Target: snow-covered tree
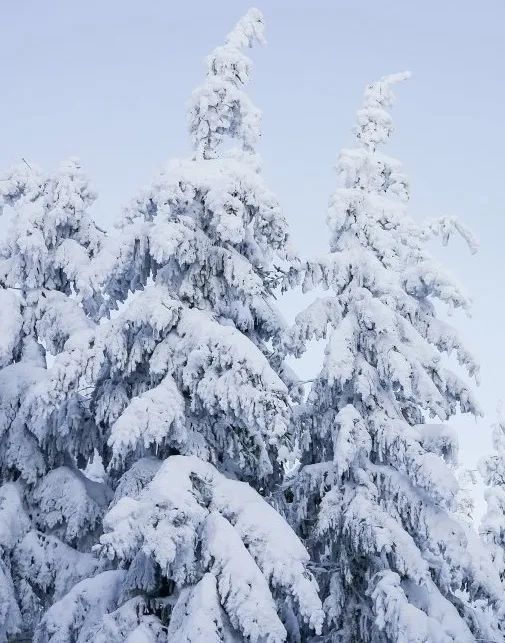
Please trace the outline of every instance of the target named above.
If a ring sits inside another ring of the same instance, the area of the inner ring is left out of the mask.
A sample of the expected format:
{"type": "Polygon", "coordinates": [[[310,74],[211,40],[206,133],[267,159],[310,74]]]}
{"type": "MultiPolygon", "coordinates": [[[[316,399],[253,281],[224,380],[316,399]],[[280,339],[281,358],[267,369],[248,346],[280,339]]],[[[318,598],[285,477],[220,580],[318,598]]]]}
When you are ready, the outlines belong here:
{"type": "Polygon", "coordinates": [[[259,113],[243,91],[252,65],[242,49],[263,40],[263,18],[254,8],[241,19],[223,44],[208,57],[206,82],[193,95],[188,122],[195,153],[192,159],[172,162],[126,210],[117,234],[97,257],[94,283],[103,283],[98,298],[104,315],[120,309],[100,326],[75,333],[56,360],[49,381],[33,389],[24,412],[40,419],[36,433],[40,441],[58,444],[62,436],[69,440],[86,425],[90,444],[103,459],[115,496],[104,522],[105,531],[97,550],[115,567],[77,585],[47,612],[36,634],[36,641],[92,640],[123,641],[139,630],[146,641],[160,640],[162,630],[172,641],[296,641],[301,624],[318,633],[323,616],[315,582],[308,570],[309,555],[285,520],[263,498],[281,477],[290,445],[290,374],[279,356],[284,323],[274,303],[274,290],[287,286],[296,276],[296,260],[289,247],[287,225],[277,201],[263,181],[254,147],[260,136],[259,113]]]}
{"type": "Polygon", "coordinates": [[[88,277],[90,262],[100,248],[103,236],[91,219],[88,209],[95,198],[77,160],[72,159],[62,164],[54,175],[46,176],[26,164],[8,173],[0,182],[0,201],[10,222],[0,242],[0,477],[0,544],[2,587],[0,602],[0,642],[19,632],[27,636],[53,597],[66,590],[83,575],[97,572],[97,560],[75,549],[87,549],[86,534],[95,529],[108,502],[107,491],[86,479],[76,466],[76,449],[64,440],[50,446],[39,440],[34,430],[34,418],[22,410],[30,389],[47,380],[47,360],[62,350],[67,339],[76,331],[94,325],[87,315],[93,312],[92,288],[88,277]]]}
{"type": "MultiPolygon", "coordinates": [[[[32,484],[45,469],[41,447],[34,434],[32,419],[16,412],[24,393],[36,380],[45,380],[46,352],[53,356],[62,351],[67,339],[78,331],[94,327],[89,315],[95,311],[89,263],[99,250],[103,240],[103,234],[95,225],[87,210],[96,198],[77,160],[70,159],[53,175],[44,178],[38,171],[26,168],[9,173],[0,183],[0,193],[3,203],[13,207],[10,225],[0,244],[0,269],[2,337],[1,355],[3,380],[0,434],[3,438],[0,454],[0,467],[6,477],[19,475],[32,484]]],[[[59,454],[61,465],[66,457],[65,449],[72,446],[61,443],[59,454]]]]}
{"type": "Polygon", "coordinates": [[[494,426],[492,436],[494,452],[480,462],[480,470],[487,488],[486,493],[487,510],[481,521],[480,532],[485,541],[490,547],[494,565],[504,583],[505,583],[505,414],[500,406],[498,420],[494,426]]]}
{"type": "MultiPolygon", "coordinates": [[[[438,307],[468,309],[469,299],[426,251],[427,232],[410,218],[407,211],[408,183],[399,163],[378,151],[394,129],[388,109],[393,100],[392,86],[408,76],[401,74],[384,77],[366,89],[364,103],[358,114],[357,147],[341,151],[338,162],[339,187],[330,201],[328,220],[331,233],[330,253],[305,265],[304,290],[319,286],[332,292],[314,301],[297,319],[287,341],[288,349],[300,356],[310,340],[326,338],[324,362],[296,419],[302,464],[286,486],[293,517],[317,565],[327,614],[324,641],[402,641],[431,642],[503,640],[498,628],[499,610],[503,608],[503,591],[496,571],[474,532],[455,517],[458,486],[449,466],[454,458],[454,440],[442,425],[427,423],[431,417],[444,421],[458,411],[479,413],[469,387],[448,366],[443,355],[453,354],[470,376],[477,374],[478,367],[452,327],[438,317],[438,307]]],[[[441,221],[431,232],[446,236],[449,228],[441,221]]]]}
{"type": "Polygon", "coordinates": [[[57,435],[70,424],[67,416],[90,410],[109,443],[110,452],[104,456],[118,466],[130,453],[134,458],[148,451],[162,457],[176,452],[189,453],[220,463],[220,469],[235,470],[255,481],[270,475],[286,445],[289,410],[286,382],[290,383],[289,373],[277,358],[277,345],[285,324],[273,301],[273,290],[286,285],[295,274],[286,223],[277,201],[262,179],[256,155],[250,150],[252,135],[245,136],[255,122],[259,139],[258,114],[242,91],[251,63],[240,49],[262,37],[263,21],[258,11],[252,9],[230,34],[224,47],[220,47],[208,58],[208,75],[204,86],[195,92],[190,113],[190,128],[196,151],[194,159],[172,162],[126,210],[115,239],[107,245],[96,263],[98,278],[104,278],[105,314],[119,304],[122,310],[97,333],[82,333],[56,364],[53,388],[41,391],[38,403],[42,426],[48,411],[64,400],[69,412],[52,414],[50,430],[57,435]],[[239,142],[239,149],[227,149],[224,138],[239,142]],[[67,395],[73,383],[80,385],[67,395]]]}

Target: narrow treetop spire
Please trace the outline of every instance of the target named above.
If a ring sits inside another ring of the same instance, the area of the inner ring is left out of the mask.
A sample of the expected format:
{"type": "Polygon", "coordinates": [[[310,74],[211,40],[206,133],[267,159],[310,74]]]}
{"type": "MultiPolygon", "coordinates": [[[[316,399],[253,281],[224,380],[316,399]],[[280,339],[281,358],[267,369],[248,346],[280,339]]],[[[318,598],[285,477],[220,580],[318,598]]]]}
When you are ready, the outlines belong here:
{"type": "Polygon", "coordinates": [[[256,9],[250,9],[239,21],[225,39],[225,44],[216,48],[207,58],[207,76],[204,84],[193,93],[189,115],[190,131],[197,158],[214,158],[219,155],[218,149],[225,138],[238,139],[243,150],[247,152],[254,152],[254,147],[260,137],[260,113],[241,89],[248,81],[252,65],[251,60],[243,53],[242,49],[253,46],[254,41],[265,44],[263,15],[256,9]]]}
{"type": "Polygon", "coordinates": [[[384,76],[379,80],[367,86],[364,95],[363,105],[357,114],[357,138],[364,147],[374,151],[378,145],[385,143],[393,131],[392,117],[387,110],[394,102],[395,97],[392,90],[392,86],[410,77],[410,72],[407,71],[384,76]]]}
{"type": "Polygon", "coordinates": [[[250,8],[247,12],[238,22],[226,38],[225,44],[240,49],[253,46],[254,40],[261,44],[265,44],[265,26],[262,13],[256,8],[250,8]]]}

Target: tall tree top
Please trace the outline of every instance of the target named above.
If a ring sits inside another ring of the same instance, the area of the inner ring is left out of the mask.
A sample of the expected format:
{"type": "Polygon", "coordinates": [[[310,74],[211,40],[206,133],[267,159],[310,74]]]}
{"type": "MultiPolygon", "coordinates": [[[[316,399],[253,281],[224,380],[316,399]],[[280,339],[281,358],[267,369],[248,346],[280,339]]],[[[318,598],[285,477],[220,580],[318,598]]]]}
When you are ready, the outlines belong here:
{"type": "Polygon", "coordinates": [[[358,113],[357,145],[340,153],[337,165],[338,185],[330,201],[328,220],[331,233],[330,253],[307,263],[303,288],[322,287],[332,294],[319,298],[297,316],[291,338],[295,353],[302,354],[308,340],[327,338],[323,364],[294,423],[302,450],[300,473],[294,477],[292,506],[318,565],[331,571],[318,574],[328,613],[328,627],[335,640],[411,640],[448,641],[497,640],[498,612],[503,606],[501,581],[473,531],[455,517],[459,486],[450,468],[454,447],[445,427],[432,423],[431,417],[444,421],[459,411],[480,413],[470,387],[445,359],[452,354],[470,377],[478,373],[478,364],[449,324],[438,317],[438,304],[468,308],[469,298],[427,251],[426,242],[431,234],[449,234],[453,222],[445,220],[426,231],[411,218],[407,209],[408,183],[400,164],[377,148],[387,141],[394,127],[388,109],[393,100],[392,87],[407,74],[387,76],[366,89],[364,103],[358,113]]]}
{"type": "MultiPolygon", "coordinates": [[[[223,155],[174,161],[128,206],[116,236],[107,243],[94,264],[93,285],[97,284],[98,303],[107,314],[121,303],[127,303],[117,318],[92,330],[93,342],[83,335],[54,366],[49,391],[36,391],[37,404],[42,403],[42,425],[64,415],[52,412],[67,396],[70,387],[76,388],[76,401],[85,378],[88,394],[83,413],[93,410],[97,424],[121,428],[113,455],[114,463],[127,468],[143,449],[153,449],[160,458],[174,451],[220,462],[223,470],[238,469],[255,481],[279,470],[277,455],[287,453],[290,376],[278,353],[285,322],[274,301],[274,292],[296,279],[295,258],[289,243],[288,226],[275,195],[266,187],[253,156],[246,152],[239,157],[223,155]],[[158,435],[153,434],[152,407],[156,404],[171,411],[159,414],[158,435]],[[150,437],[139,424],[139,408],[149,408],[144,415],[150,437]],[[71,362],[76,366],[72,385],[65,374],[71,362]],[[198,336],[198,342],[182,349],[181,340],[192,342],[198,336]],[[236,457],[230,457],[232,441],[237,446],[236,457]],[[99,353],[97,345],[117,348],[99,353]],[[250,429],[261,422],[261,429],[253,436],[250,429]],[[140,427],[133,441],[130,426],[140,427]],[[88,370],[89,359],[98,367],[88,370]],[[228,405],[224,400],[229,394],[234,396],[228,405]],[[63,388],[56,382],[65,377],[63,388]],[[118,363],[119,352],[126,361],[118,363]],[[170,415],[175,423],[164,421],[170,415]],[[184,433],[191,426],[189,439],[184,433]],[[117,351],[120,342],[125,351],[117,351]]],[[[235,112],[229,96],[244,80],[241,48],[260,38],[263,26],[259,12],[251,11],[239,22],[222,47],[212,53],[209,75],[194,109],[208,108],[209,123],[221,118],[216,137],[236,134],[226,126],[228,116],[242,120],[243,111],[235,112]]]]}
{"type": "Polygon", "coordinates": [[[189,115],[189,126],[196,157],[207,159],[219,156],[218,149],[226,138],[238,139],[244,151],[251,153],[260,137],[260,112],[251,102],[241,88],[248,81],[252,65],[251,60],[242,51],[245,47],[250,47],[256,42],[264,44],[264,24],[262,14],[258,9],[251,8],[240,20],[226,38],[224,45],[216,48],[207,59],[207,76],[205,82],[193,93],[189,115]]]}
{"type": "Polygon", "coordinates": [[[252,46],[255,41],[265,45],[265,26],[262,13],[255,7],[249,9],[245,15],[240,19],[226,38],[225,45],[236,49],[240,49],[252,46]]]}
{"type": "Polygon", "coordinates": [[[392,87],[396,84],[410,78],[410,72],[407,71],[384,76],[379,80],[367,86],[365,91],[363,104],[357,115],[358,128],[356,134],[357,138],[367,150],[374,151],[378,145],[386,143],[394,129],[391,115],[387,108],[391,107],[395,98],[392,87]]]}

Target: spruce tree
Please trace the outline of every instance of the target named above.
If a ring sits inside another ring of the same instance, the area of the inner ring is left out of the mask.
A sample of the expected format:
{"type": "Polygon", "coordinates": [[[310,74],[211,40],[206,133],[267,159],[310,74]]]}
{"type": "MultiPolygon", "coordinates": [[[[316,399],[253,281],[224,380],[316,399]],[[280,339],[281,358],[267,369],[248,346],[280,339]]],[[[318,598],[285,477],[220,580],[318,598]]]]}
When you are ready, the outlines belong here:
{"type": "Polygon", "coordinates": [[[262,179],[255,146],[260,137],[260,114],[243,91],[252,65],[242,49],[263,40],[263,18],[254,8],[239,21],[224,43],[207,58],[207,80],[193,95],[188,121],[195,154],[191,159],[172,162],[126,210],[115,239],[108,244],[96,262],[96,281],[103,283],[99,298],[104,315],[120,309],[98,328],[76,334],[55,363],[50,382],[36,388],[25,411],[38,419],[41,439],[55,442],[86,424],[105,465],[114,496],[97,550],[114,568],[82,581],[48,610],[34,638],[38,642],[71,640],[120,641],[136,636],[148,641],[271,641],[298,640],[301,625],[318,633],[323,616],[315,582],[308,570],[309,555],[288,524],[263,498],[281,478],[290,443],[290,376],[278,354],[285,322],[274,304],[274,292],[288,285],[295,275],[295,259],[289,245],[287,225],[277,201],[262,179]]]}
{"type": "MultiPolygon", "coordinates": [[[[339,185],[329,205],[330,253],[305,266],[304,290],[320,287],[332,292],[314,301],[297,319],[286,343],[295,356],[303,353],[310,339],[327,339],[323,363],[296,421],[302,464],[287,486],[292,516],[316,563],[327,616],[323,641],[357,641],[502,641],[498,626],[504,595],[498,574],[472,530],[456,518],[458,486],[449,466],[454,457],[453,441],[443,425],[430,424],[431,418],[444,421],[458,412],[480,413],[469,386],[448,366],[445,356],[452,354],[471,377],[479,369],[453,328],[439,317],[439,306],[467,310],[469,298],[426,251],[427,232],[416,225],[407,213],[408,183],[399,163],[379,152],[394,128],[388,109],[393,100],[392,86],[407,77],[407,73],[384,77],[366,89],[364,103],[357,116],[356,148],[342,150],[337,165],[339,185]]],[[[447,235],[451,222],[441,222],[437,232],[447,235]]]]}
{"type": "Polygon", "coordinates": [[[33,421],[21,411],[32,388],[47,380],[47,364],[63,347],[68,338],[78,329],[93,325],[89,318],[92,290],[87,278],[90,262],[101,246],[102,236],[87,212],[95,197],[77,160],[72,159],[62,164],[55,174],[46,177],[26,163],[5,175],[0,182],[0,199],[10,222],[0,244],[0,435],[0,586],[0,641],[13,640],[15,636],[31,638],[33,628],[53,599],[64,593],[79,579],[97,571],[97,560],[87,550],[86,535],[99,521],[107,502],[106,494],[101,487],[86,480],[76,465],[76,453],[72,445],[64,440],[48,449],[38,438],[33,421]]]}

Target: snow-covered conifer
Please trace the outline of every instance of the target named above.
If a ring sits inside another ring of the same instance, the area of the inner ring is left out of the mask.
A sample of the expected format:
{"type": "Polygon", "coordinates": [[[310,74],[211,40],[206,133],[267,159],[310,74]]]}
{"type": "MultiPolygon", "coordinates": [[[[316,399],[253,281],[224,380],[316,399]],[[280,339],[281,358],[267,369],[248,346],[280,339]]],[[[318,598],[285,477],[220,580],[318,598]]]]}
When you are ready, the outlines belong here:
{"type": "MultiPolygon", "coordinates": [[[[477,374],[478,367],[453,328],[437,316],[438,305],[467,310],[470,300],[426,251],[427,231],[417,226],[407,213],[408,183],[399,163],[378,151],[394,129],[388,109],[393,100],[392,86],[409,74],[384,77],[366,89],[363,107],[358,111],[357,147],[341,151],[338,162],[339,187],[331,199],[328,220],[331,232],[330,253],[305,265],[304,290],[320,286],[332,292],[318,299],[299,315],[286,343],[295,356],[302,354],[311,339],[327,339],[324,362],[299,413],[298,438],[302,453],[301,466],[288,485],[294,519],[316,562],[327,614],[325,641],[409,641],[437,643],[453,641],[503,640],[498,630],[499,610],[503,608],[503,592],[498,575],[473,531],[455,517],[458,484],[448,465],[453,461],[454,439],[443,426],[425,423],[432,417],[444,421],[458,411],[479,413],[469,386],[447,366],[444,355],[453,354],[470,376],[477,374]]],[[[447,235],[447,225],[441,225],[429,233],[447,235]]]]}
{"type": "MultiPolygon", "coordinates": [[[[182,451],[221,463],[220,468],[235,469],[255,480],[269,475],[285,445],[289,411],[286,384],[290,377],[279,361],[276,350],[284,323],[271,294],[294,278],[293,258],[288,241],[287,225],[277,201],[262,179],[257,159],[241,134],[243,110],[227,104],[226,93],[233,86],[241,104],[247,101],[242,89],[251,63],[240,50],[262,34],[263,24],[260,12],[251,9],[227,38],[226,44],[209,57],[207,81],[194,95],[190,115],[191,131],[200,141],[206,128],[213,128],[204,158],[197,152],[201,144],[194,138],[195,159],[171,162],[151,186],[128,206],[115,239],[106,246],[95,266],[104,283],[105,313],[120,304],[120,313],[97,334],[82,333],[55,367],[53,388],[39,393],[40,418],[63,399],[73,415],[82,405],[76,389],[92,385],[91,402],[96,422],[110,432],[108,460],[120,465],[128,453],[154,451],[160,456],[182,451]],[[241,149],[227,150],[224,138],[241,143],[241,149]],[[66,395],[72,384],[78,384],[70,396],[66,395]],[[221,84],[225,94],[214,93],[221,84]]],[[[68,420],[61,410],[50,423],[57,434],[68,420]]]]}
{"type": "Polygon", "coordinates": [[[492,435],[494,452],[483,460],[480,464],[480,470],[487,486],[486,493],[487,510],[481,521],[480,532],[485,541],[490,547],[494,565],[500,575],[501,579],[505,584],[505,415],[500,407],[498,420],[494,426],[492,435]]]}
{"type": "MultiPolygon", "coordinates": [[[[93,310],[90,262],[101,246],[103,234],[95,225],[88,211],[95,197],[77,159],[71,159],[62,164],[55,174],[44,178],[38,171],[27,168],[9,173],[0,183],[3,203],[13,207],[10,225],[0,245],[1,318],[3,333],[0,353],[4,369],[1,374],[3,383],[1,403],[2,409],[0,432],[5,436],[0,453],[0,465],[6,474],[20,475],[32,484],[42,469],[40,446],[35,438],[32,420],[29,416],[21,417],[17,410],[25,390],[39,380],[44,380],[47,352],[53,356],[61,352],[68,338],[76,332],[94,327],[89,315],[93,310]]],[[[65,450],[61,448],[60,463],[65,459],[65,450]]]]}
{"type": "Polygon", "coordinates": [[[192,159],[171,162],[155,181],[128,206],[116,236],[97,257],[94,283],[103,283],[98,299],[105,314],[120,309],[99,327],[74,334],[56,360],[49,380],[33,390],[25,412],[40,419],[36,433],[41,441],[55,442],[87,421],[92,443],[102,458],[116,495],[104,523],[106,531],[97,550],[116,567],[113,577],[106,571],[77,585],[47,612],[37,632],[38,641],[64,641],[70,628],[79,628],[79,640],[121,641],[139,627],[148,640],[158,640],[160,629],[167,627],[170,641],[295,640],[303,622],[312,631],[319,632],[322,612],[315,582],[308,570],[308,554],[284,519],[262,498],[280,478],[290,444],[290,373],[283,365],[279,350],[285,322],[274,304],[274,291],[287,286],[296,276],[286,223],[277,201],[263,180],[254,147],[260,135],[259,113],[243,91],[252,64],[242,50],[263,38],[263,18],[254,8],[241,19],[222,45],[209,56],[206,83],[193,94],[188,122],[195,152],[192,159]],[[105,582],[103,574],[120,584],[120,590],[109,587],[102,597],[96,595],[105,582]],[[61,611],[74,616],[57,624],[61,611]]]}

